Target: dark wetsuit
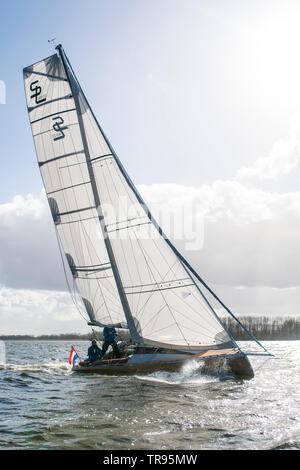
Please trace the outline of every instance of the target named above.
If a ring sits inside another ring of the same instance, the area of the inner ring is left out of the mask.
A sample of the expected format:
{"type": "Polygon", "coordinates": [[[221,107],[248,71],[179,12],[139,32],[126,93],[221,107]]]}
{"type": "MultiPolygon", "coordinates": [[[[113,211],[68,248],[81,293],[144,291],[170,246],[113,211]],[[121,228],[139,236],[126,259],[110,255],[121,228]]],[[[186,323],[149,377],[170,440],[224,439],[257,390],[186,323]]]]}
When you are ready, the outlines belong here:
{"type": "Polygon", "coordinates": [[[120,353],[119,349],[115,340],[116,332],[115,328],[111,327],[105,327],[103,330],[104,342],[102,347],[103,357],[109,346],[112,346],[114,355],[114,357],[118,358],[120,357],[120,353]]]}
{"type": "Polygon", "coordinates": [[[89,349],[88,350],[88,355],[89,359],[91,362],[102,359],[102,353],[100,348],[96,345],[91,345],[89,349]]]}

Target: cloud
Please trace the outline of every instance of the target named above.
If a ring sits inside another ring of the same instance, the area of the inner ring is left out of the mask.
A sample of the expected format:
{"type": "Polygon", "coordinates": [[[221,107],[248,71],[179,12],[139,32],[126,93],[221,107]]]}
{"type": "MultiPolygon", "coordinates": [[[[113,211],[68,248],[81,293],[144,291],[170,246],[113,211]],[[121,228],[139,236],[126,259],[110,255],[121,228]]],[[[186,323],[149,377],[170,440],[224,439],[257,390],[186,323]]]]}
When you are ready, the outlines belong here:
{"type": "MultiPolygon", "coordinates": [[[[165,231],[169,232],[174,243],[188,259],[201,276],[234,311],[239,313],[279,314],[279,304],[289,315],[298,314],[298,304],[295,300],[300,284],[300,253],[299,249],[300,229],[300,191],[282,194],[247,187],[238,181],[216,181],[210,185],[203,185],[197,188],[177,185],[142,185],[139,189],[165,231]],[[201,231],[201,245],[193,244],[193,236],[197,229],[201,231]],[[171,225],[176,220],[177,230],[171,225]],[[243,286],[241,290],[236,290],[237,286],[243,286]]],[[[11,202],[0,205],[0,299],[0,329],[8,333],[33,331],[37,334],[51,332],[79,331],[86,326],[73,304],[66,285],[52,219],[44,193],[39,196],[16,196],[11,202]]]]}
{"type": "Polygon", "coordinates": [[[275,142],[268,156],[258,158],[251,166],[245,167],[241,167],[238,171],[236,177],[237,180],[246,182],[255,179],[262,181],[265,180],[276,180],[280,177],[288,174],[298,166],[300,159],[300,113],[296,113],[290,120],[288,134],[286,137],[275,142]]]}
{"type": "Polygon", "coordinates": [[[247,224],[260,221],[273,219],[281,215],[288,213],[294,214],[296,217],[300,217],[300,192],[280,193],[270,192],[255,188],[250,188],[237,181],[227,181],[219,180],[209,185],[202,185],[198,188],[173,184],[141,185],[139,188],[144,198],[159,216],[163,219],[163,215],[162,211],[175,211],[179,212],[182,208],[189,205],[194,209],[193,216],[201,215],[211,220],[216,221],[224,217],[234,220],[236,224],[247,224]]]}
{"type": "MultiPolygon", "coordinates": [[[[204,185],[198,188],[175,185],[160,185],[140,186],[140,190],[163,229],[191,261],[200,272],[206,273],[213,283],[226,283],[230,285],[265,285],[281,287],[290,287],[300,284],[300,263],[298,245],[300,237],[300,192],[280,194],[247,187],[236,181],[217,181],[210,185],[204,185]]],[[[59,290],[66,290],[67,288],[52,220],[46,199],[43,193],[40,197],[28,196],[17,196],[9,203],[0,206],[0,284],[13,288],[59,290]]]]}
{"type": "Polygon", "coordinates": [[[15,288],[55,289],[62,290],[66,287],[52,220],[44,192],[38,198],[30,194],[25,197],[21,195],[15,196],[11,202],[0,205],[0,283],[15,288]]]}
{"type": "Polygon", "coordinates": [[[225,284],[229,286],[243,285],[248,286],[264,286],[282,288],[287,288],[300,285],[300,252],[298,248],[298,241],[300,237],[300,192],[294,192],[282,194],[269,192],[254,188],[249,188],[236,181],[216,181],[211,186],[206,185],[196,188],[187,188],[174,185],[163,185],[141,188],[145,198],[155,202],[155,207],[162,207],[189,203],[194,209],[194,219],[203,219],[203,243],[201,247],[192,250],[188,249],[184,239],[174,240],[175,244],[210,285],[225,284]]]}
{"type": "MultiPolygon", "coordinates": [[[[225,303],[229,304],[232,310],[239,315],[251,315],[274,316],[296,316],[300,314],[299,304],[300,292],[300,287],[286,288],[263,287],[257,286],[248,287],[242,286],[233,286],[230,288],[226,285],[218,285],[216,288],[216,293],[225,303]]],[[[223,316],[224,310],[216,302],[212,302],[218,314],[223,316]]]]}
{"type": "Polygon", "coordinates": [[[58,334],[66,332],[86,332],[85,323],[73,303],[69,294],[65,292],[41,290],[15,289],[0,286],[0,330],[1,334],[31,334],[35,335],[44,334],[58,334]]]}

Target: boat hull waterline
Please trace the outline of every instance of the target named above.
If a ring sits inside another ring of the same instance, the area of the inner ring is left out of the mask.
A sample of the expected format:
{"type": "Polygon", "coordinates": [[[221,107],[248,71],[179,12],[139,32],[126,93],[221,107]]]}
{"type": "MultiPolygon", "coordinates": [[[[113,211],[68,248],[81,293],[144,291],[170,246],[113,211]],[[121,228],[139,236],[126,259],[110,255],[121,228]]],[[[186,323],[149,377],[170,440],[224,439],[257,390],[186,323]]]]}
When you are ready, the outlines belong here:
{"type": "Polygon", "coordinates": [[[85,361],[73,366],[72,371],[79,373],[91,373],[107,375],[119,375],[142,374],[146,374],[158,371],[178,372],[187,364],[193,362],[205,363],[205,365],[212,369],[221,367],[226,364],[236,379],[250,379],[254,377],[254,373],[250,362],[245,354],[241,352],[208,351],[193,355],[190,357],[174,355],[166,355],[169,357],[161,357],[163,354],[150,354],[141,354],[115,359],[100,360],[89,363],[85,361]]]}

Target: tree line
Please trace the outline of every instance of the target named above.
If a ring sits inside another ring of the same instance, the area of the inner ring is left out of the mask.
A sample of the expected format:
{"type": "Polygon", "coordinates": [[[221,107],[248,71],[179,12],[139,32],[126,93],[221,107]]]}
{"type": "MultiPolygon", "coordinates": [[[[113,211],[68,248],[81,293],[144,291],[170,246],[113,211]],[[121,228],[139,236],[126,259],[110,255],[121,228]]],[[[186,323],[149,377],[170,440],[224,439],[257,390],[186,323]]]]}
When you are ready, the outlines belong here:
{"type": "Polygon", "coordinates": [[[41,335],[37,336],[29,335],[0,335],[0,340],[21,340],[25,341],[30,340],[61,340],[65,341],[82,340],[88,340],[92,339],[92,334],[66,333],[68,334],[41,335]]]}
{"type": "MultiPolygon", "coordinates": [[[[286,317],[251,316],[246,316],[239,319],[248,330],[259,340],[300,340],[300,318],[286,317]]],[[[222,319],[227,329],[236,340],[250,340],[249,336],[245,330],[231,317],[227,317],[222,319]]]]}

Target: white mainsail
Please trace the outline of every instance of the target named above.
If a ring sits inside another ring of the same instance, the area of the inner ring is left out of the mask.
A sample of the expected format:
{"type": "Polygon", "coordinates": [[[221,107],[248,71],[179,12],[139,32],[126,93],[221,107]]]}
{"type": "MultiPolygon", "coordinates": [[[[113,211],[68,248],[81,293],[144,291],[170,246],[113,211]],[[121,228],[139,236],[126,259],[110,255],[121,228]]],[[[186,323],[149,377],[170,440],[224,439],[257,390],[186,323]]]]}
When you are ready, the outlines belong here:
{"type": "MultiPolygon", "coordinates": [[[[60,240],[64,250],[77,286],[91,320],[106,324],[126,321],[123,312],[105,245],[91,186],[81,135],[75,103],[64,67],[59,57],[56,54],[24,70],[25,88],[29,114],[39,165],[52,214],[60,240]]],[[[103,153],[104,149],[98,148],[103,153]]]]}
{"type": "Polygon", "coordinates": [[[151,219],[137,192],[96,120],[60,45],[60,55],[56,54],[23,70],[28,109],[39,165],[55,225],[72,273],[90,319],[98,324],[114,324],[118,322],[127,322],[133,339],[147,345],[167,346],[171,348],[192,349],[221,348],[233,345],[232,340],[189,272],[162,234],[160,229],[151,219]]]}

